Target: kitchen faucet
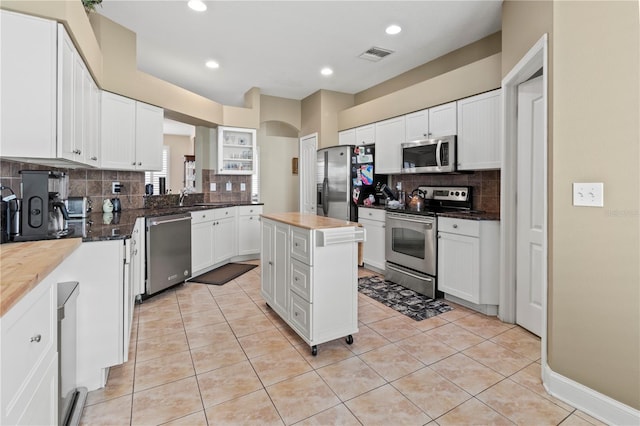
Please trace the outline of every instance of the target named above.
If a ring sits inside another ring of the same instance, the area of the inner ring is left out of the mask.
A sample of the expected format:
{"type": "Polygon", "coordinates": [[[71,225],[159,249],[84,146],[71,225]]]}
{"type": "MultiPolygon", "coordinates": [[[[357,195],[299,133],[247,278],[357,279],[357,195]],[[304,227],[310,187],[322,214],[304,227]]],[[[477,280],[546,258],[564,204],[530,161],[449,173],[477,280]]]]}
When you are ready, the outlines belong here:
{"type": "Polygon", "coordinates": [[[179,199],[179,206],[182,207],[183,205],[183,201],[184,199],[187,195],[187,189],[186,187],[181,189],[179,199]]]}

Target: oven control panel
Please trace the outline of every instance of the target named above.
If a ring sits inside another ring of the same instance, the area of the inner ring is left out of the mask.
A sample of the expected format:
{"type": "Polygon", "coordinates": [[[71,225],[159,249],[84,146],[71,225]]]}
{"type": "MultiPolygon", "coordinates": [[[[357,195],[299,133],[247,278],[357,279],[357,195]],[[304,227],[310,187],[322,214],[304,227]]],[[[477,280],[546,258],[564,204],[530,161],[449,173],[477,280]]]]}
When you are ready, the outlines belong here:
{"type": "Polygon", "coordinates": [[[468,202],[470,199],[470,187],[446,187],[440,186],[436,187],[432,186],[421,186],[417,188],[424,192],[425,199],[429,200],[443,201],[464,202],[468,202]]]}

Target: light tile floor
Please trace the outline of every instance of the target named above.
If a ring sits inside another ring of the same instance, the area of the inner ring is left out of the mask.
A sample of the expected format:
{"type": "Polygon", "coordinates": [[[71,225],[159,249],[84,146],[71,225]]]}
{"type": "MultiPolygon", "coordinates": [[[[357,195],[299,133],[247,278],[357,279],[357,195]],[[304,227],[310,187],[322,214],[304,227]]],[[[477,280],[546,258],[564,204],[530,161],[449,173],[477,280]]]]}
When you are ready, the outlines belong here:
{"type": "MultiPolygon", "coordinates": [[[[521,328],[453,304],[454,310],[418,323],[365,296],[359,295],[359,330],[350,346],[342,339],[319,345],[317,357],[311,356],[309,347],[267,307],[260,294],[260,267],[222,286],[187,283],[136,306],[128,363],[111,368],[106,387],[89,393],[81,422],[85,425],[283,425],[468,425],[481,424],[564,425],[602,425],[599,421],[548,395],[542,387],[540,377],[540,340],[521,328]]],[[[361,268],[361,276],[373,273],[361,268]]]]}

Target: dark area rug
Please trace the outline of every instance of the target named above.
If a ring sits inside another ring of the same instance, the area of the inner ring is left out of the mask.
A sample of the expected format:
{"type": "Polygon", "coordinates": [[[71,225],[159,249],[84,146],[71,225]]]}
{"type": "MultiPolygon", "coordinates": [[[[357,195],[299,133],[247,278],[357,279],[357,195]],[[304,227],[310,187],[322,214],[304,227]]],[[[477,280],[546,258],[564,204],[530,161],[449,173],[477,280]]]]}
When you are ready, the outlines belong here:
{"type": "Polygon", "coordinates": [[[230,263],[190,279],[191,282],[195,282],[214,285],[222,285],[247,272],[256,267],[257,265],[250,264],[230,263]]]}
{"type": "Polygon", "coordinates": [[[417,321],[433,317],[454,309],[441,300],[435,300],[402,286],[389,281],[385,281],[383,277],[374,276],[358,278],[358,291],[363,294],[374,299],[391,308],[417,321]]]}

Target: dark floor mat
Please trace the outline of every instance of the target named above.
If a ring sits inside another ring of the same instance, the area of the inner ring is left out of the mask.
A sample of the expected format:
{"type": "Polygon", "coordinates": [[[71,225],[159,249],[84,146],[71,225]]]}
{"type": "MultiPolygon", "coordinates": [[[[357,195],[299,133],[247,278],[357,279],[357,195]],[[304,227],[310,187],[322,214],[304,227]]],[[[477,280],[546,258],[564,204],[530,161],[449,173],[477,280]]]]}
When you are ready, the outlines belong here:
{"type": "Polygon", "coordinates": [[[206,284],[217,285],[222,285],[247,272],[256,267],[257,265],[250,264],[230,263],[190,279],[189,281],[206,284]]]}
{"type": "Polygon", "coordinates": [[[429,318],[454,309],[441,300],[435,300],[409,289],[389,281],[385,281],[384,278],[377,276],[358,278],[358,291],[363,294],[417,321],[429,318]]]}

